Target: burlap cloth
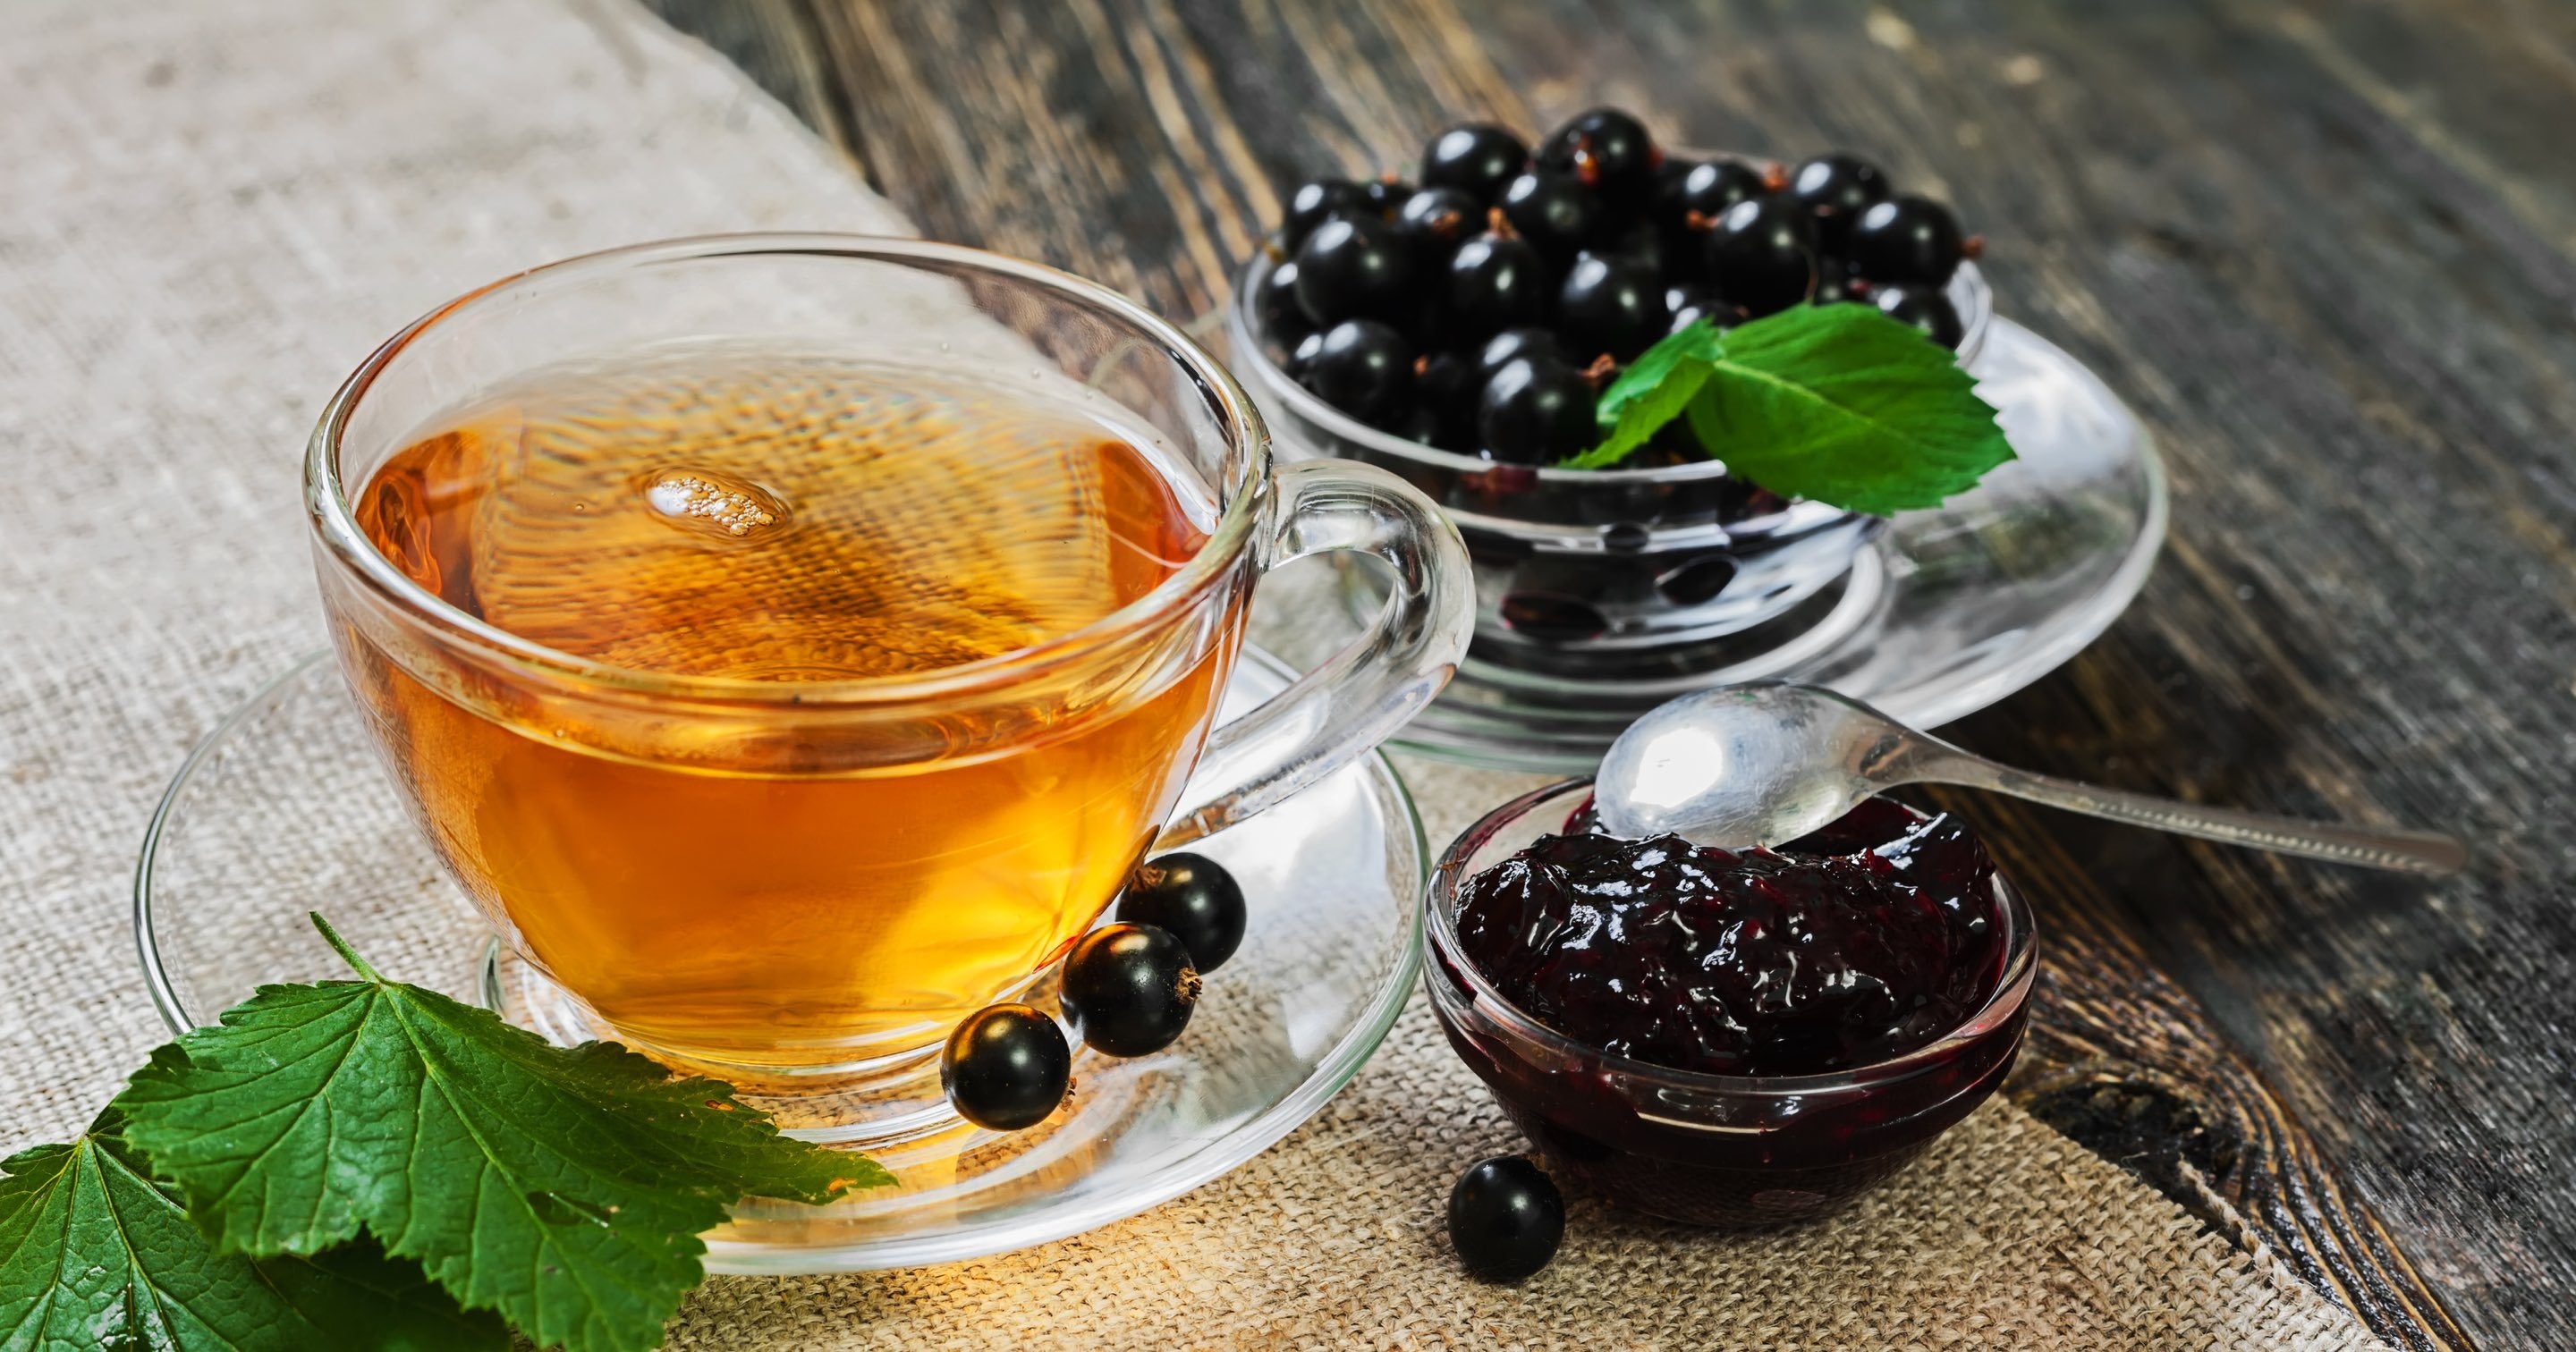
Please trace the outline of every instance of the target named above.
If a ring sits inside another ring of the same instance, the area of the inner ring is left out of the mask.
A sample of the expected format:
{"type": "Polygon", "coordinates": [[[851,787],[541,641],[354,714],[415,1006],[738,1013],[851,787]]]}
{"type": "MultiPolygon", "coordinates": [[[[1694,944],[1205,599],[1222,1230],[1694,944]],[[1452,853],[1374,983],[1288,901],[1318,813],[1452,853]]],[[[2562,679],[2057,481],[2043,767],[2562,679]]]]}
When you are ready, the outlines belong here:
{"type": "MultiPolygon", "coordinates": [[[[137,977],[125,885],[142,822],[180,755],[230,707],[319,637],[295,493],[299,449],[321,398],[369,347],[442,298],[528,263],[641,238],[740,228],[905,229],[839,160],[727,66],[619,1],[15,0],[0,55],[0,620],[0,1151],[75,1132],[162,1034],[137,977]]],[[[673,1344],[696,1347],[1172,1345],[2345,1348],[2378,1346],[2347,1315],[2010,1106],[1994,1104],[1952,1133],[1930,1159],[1838,1221],[1785,1235],[1720,1240],[1576,1205],[1565,1253],[1521,1290],[1462,1281],[1438,1233],[1441,1199],[1460,1166],[1518,1143],[1415,1004],[1372,1065],[1314,1122],[1242,1170],[1148,1214],[1057,1245],[942,1269],[848,1277],[712,1281],[679,1317],[673,1344]]],[[[1412,765],[1438,841],[1517,781],[1412,765]]]]}

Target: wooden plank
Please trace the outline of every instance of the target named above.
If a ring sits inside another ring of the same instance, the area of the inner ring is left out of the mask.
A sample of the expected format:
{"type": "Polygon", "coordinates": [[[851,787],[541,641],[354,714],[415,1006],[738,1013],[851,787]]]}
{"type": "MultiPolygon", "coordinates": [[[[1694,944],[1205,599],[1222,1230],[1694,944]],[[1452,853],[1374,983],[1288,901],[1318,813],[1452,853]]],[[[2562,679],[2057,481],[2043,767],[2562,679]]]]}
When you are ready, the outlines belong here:
{"type": "Polygon", "coordinates": [[[2481,848],[2471,876],[2439,887],[2169,841],[1984,800],[1960,801],[2042,902],[2051,956],[2040,1034],[2013,1091],[2040,1114],[2136,1169],[2222,1230],[2273,1253],[2405,1347],[2576,1345],[2576,1130],[2567,1125],[2576,928],[2564,908],[2576,860],[2550,810],[2576,791],[2576,153],[2576,12],[2547,0],[2137,0],[2117,7],[1960,0],[1890,9],[1779,0],[1620,8],[1432,0],[959,0],[661,0],[675,21],[718,42],[841,143],[926,232],[1070,266],[1186,318],[1206,311],[1294,178],[1407,164],[1431,129],[1469,115],[1535,127],[1595,101],[1622,102],[1687,141],[1793,154],[1847,146],[1953,202],[1986,234],[2001,305],[2097,367],[2154,425],[2175,474],[2173,547],[2137,609],[2067,669],[1953,730],[1971,746],[2041,769],[2272,810],[2449,825],[2481,848]]]}

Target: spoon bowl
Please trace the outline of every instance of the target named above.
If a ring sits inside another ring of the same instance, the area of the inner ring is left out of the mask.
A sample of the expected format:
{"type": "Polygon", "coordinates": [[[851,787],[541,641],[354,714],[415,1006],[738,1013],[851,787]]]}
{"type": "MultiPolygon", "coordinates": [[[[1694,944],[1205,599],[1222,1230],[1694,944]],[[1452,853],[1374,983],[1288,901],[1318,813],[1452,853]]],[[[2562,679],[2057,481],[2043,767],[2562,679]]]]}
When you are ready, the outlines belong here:
{"type": "Polygon", "coordinates": [[[1681,833],[1700,844],[1731,848],[1779,843],[1825,826],[1889,784],[1890,760],[1904,755],[1910,734],[1864,705],[1814,687],[1767,682],[1722,687],[1669,701],[1644,715],[1614,742],[1601,764],[1596,783],[1597,805],[1604,825],[1621,836],[1681,833]]]}
{"type": "Polygon", "coordinates": [[[1774,681],[1715,688],[1670,701],[1639,719],[1613,743],[1596,776],[1596,808],[1605,829],[1628,837],[1675,833],[1707,846],[1742,848],[1791,840],[1832,822],[1870,795],[1907,783],[1936,782],[1983,788],[2057,807],[2201,838],[2359,865],[2432,875],[2454,873],[2466,864],[2466,850],[2455,838],[2431,833],[2300,821],[2131,793],[2013,769],[1901,725],[1861,702],[1822,688],[1774,681]]]}

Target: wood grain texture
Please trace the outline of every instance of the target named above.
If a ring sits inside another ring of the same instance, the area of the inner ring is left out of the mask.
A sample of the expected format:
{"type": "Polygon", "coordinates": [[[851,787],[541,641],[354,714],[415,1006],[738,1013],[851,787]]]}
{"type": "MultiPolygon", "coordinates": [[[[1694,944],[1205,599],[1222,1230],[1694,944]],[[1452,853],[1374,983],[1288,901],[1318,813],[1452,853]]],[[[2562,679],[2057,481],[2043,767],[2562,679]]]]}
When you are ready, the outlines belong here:
{"type": "Polygon", "coordinates": [[[2135,0],[2115,7],[1951,0],[1889,8],[1782,0],[1622,6],[1442,0],[660,0],[672,19],[726,49],[839,143],[927,233],[1048,260],[1123,287],[1176,317],[1204,313],[1297,177],[1405,166],[1433,128],[1469,115],[1535,128],[1596,101],[1629,105],[1674,139],[1791,154],[1845,146],[1953,203],[1985,234],[2000,306],[2098,368],[2154,427],[2174,473],[2170,551],[2133,612],[2065,670],[1951,730],[1973,748],[2036,768],[2250,808],[2452,827],[2479,847],[2470,876],[2437,886],[2162,839],[1988,800],[1958,800],[2041,904],[2050,958],[2039,1034],[2013,1092],[2049,1120],[2135,1168],[2226,1232],[2271,1251],[2403,1347],[2576,1347],[2576,1123],[2568,1046],[2576,1027],[2576,845],[2559,815],[2576,803],[2576,76],[2576,10],[2552,0],[2135,0]]]}

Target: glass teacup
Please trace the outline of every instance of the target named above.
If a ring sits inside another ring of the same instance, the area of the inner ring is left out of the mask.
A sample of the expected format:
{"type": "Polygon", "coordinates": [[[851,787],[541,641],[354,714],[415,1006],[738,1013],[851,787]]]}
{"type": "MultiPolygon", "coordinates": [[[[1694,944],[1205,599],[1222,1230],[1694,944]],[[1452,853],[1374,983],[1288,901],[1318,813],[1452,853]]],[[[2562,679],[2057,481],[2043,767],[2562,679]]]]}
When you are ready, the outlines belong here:
{"type": "Polygon", "coordinates": [[[543,267],[468,295],[416,322],[369,358],[333,398],[312,441],[305,480],[322,590],[341,664],[424,834],[508,944],[630,1046],[776,1092],[799,1076],[859,1085],[916,1069],[965,1013],[1022,989],[1098,917],[1138,858],[1240,822],[1371,749],[1438,692],[1471,630],[1471,577],[1458,537],[1429,502],[1383,471],[1327,460],[1273,471],[1261,419],[1227,372],[1175,329],[1110,291],[1042,267],[952,246],[851,236],[734,236],[638,246],[543,267]],[[1249,716],[1211,730],[1258,574],[1284,561],[1330,550],[1369,554],[1389,567],[1394,598],[1352,648],[1249,716]],[[830,482],[894,520],[877,553],[807,556],[783,572],[762,549],[813,536],[792,480],[830,482]],[[828,622],[841,604],[899,607],[824,657],[772,652],[803,606],[828,622]],[[977,406],[1041,406],[1100,429],[1087,446],[991,429],[977,406]],[[1092,534],[1105,541],[1097,576],[1028,564],[1019,546],[1092,534]],[[596,482],[576,479],[584,448],[642,430],[653,448],[596,482]],[[488,529],[537,511],[554,552],[532,562],[488,529]],[[935,561],[893,559],[899,541],[941,544],[935,561]],[[1014,495],[1037,472],[1070,488],[1014,495]],[[725,639],[746,613],[764,637],[725,639]]]}

